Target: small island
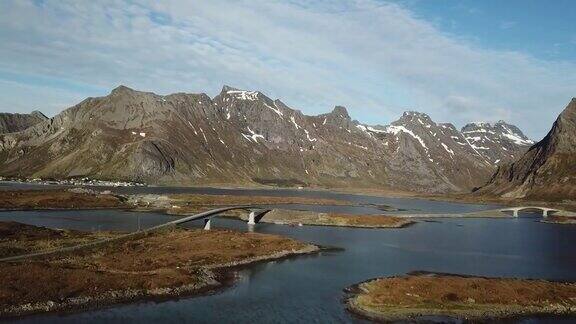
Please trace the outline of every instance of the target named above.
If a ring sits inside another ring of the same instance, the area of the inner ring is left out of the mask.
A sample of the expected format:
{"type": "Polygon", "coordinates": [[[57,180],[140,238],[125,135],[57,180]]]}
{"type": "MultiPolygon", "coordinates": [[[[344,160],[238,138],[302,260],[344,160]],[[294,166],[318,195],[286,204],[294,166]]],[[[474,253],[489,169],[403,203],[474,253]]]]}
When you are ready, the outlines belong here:
{"type": "Polygon", "coordinates": [[[576,284],[534,280],[475,277],[421,272],[402,276],[381,278],[367,281],[346,289],[349,294],[346,300],[347,309],[355,314],[373,320],[384,321],[409,320],[427,316],[443,317],[472,320],[504,318],[537,315],[567,315],[576,313],[576,284]]]}
{"type": "Polygon", "coordinates": [[[79,188],[59,189],[33,190],[4,190],[0,191],[0,211],[15,210],[58,210],[81,209],[94,209],[133,208],[126,203],[126,197],[114,194],[107,190],[98,191],[93,189],[79,188]]]}
{"type": "Polygon", "coordinates": [[[541,221],[544,223],[560,224],[575,225],[576,223],[576,216],[555,215],[552,215],[541,221]]]}
{"type": "Polygon", "coordinates": [[[233,268],[262,261],[279,259],[302,254],[315,253],[321,249],[317,246],[274,235],[238,232],[227,230],[190,230],[175,228],[149,233],[129,240],[113,239],[121,237],[121,233],[90,233],[66,230],[57,230],[10,222],[0,224],[0,258],[22,255],[51,249],[64,248],[100,239],[109,239],[109,243],[96,245],[71,252],[64,249],[62,253],[52,253],[45,256],[0,262],[0,318],[44,312],[83,309],[123,302],[153,298],[199,294],[219,288],[231,280],[233,268]]]}
{"type": "MultiPolygon", "coordinates": [[[[274,209],[263,216],[260,222],[295,226],[295,225],[328,226],[344,227],[367,228],[403,228],[412,225],[415,221],[407,218],[384,215],[357,215],[338,213],[323,213],[308,211],[291,210],[281,209],[274,209]]],[[[224,216],[247,220],[247,215],[243,214],[229,214],[224,216]]]]}

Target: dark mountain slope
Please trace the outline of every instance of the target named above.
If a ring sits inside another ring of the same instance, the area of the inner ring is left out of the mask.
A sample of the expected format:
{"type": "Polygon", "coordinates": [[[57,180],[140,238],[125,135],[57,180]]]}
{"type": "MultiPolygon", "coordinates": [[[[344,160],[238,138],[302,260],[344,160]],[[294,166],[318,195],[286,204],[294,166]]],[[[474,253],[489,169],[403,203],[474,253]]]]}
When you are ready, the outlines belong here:
{"type": "Polygon", "coordinates": [[[38,111],[34,111],[30,114],[8,113],[0,113],[0,133],[8,133],[17,132],[21,131],[47,119],[47,117],[38,111]]]}
{"type": "Polygon", "coordinates": [[[576,200],[576,98],[572,100],[556,120],[551,130],[544,139],[533,146],[516,162],[499,168],[488,184],[480,190],[481,193],[494,194],[512,198],[529,198],[553,200],[562,199],[576,200]]]}

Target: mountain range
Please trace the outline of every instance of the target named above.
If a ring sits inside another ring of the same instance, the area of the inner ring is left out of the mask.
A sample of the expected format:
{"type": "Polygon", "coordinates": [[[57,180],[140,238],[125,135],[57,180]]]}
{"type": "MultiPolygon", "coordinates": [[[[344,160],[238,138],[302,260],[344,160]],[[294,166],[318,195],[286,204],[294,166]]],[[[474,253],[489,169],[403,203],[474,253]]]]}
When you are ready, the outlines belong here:
{"type": "Polygon", "coordinates": [[[176,93],[164,96],[119,86],[107,96],[87,99],[51,118],[9,129],[0,133],[0,175],[7,177],[60,178],[83,177],[105,180],[135,181],[164,185],[255,185],[374,188],[428,192],[469,191],[486,183],[496,171],[503,172],[501,167],[523,155],[534,144],[518,128],[502,121],[495,123],[472,123],[459,130],[452,124],[435,122],[426,114],[410,111],[389,125],[367,125],[351,119],[345,107],[337,106],[330,112],[315,116],[309,116],[257,91],[247,91],[225,86],[214,99],[205,94],[176,93]]]}
{"type": "Polygon", "coordinates": [[[479,193],[490,194],[510,198],[522,198],[548,200],[569,200],[576,201],[576,98],[573,99],[559,116],[544,139],[533,146],[517,160],[512,163],[500,167],[490,180],[487,185],[480,189],[479,193]]]}

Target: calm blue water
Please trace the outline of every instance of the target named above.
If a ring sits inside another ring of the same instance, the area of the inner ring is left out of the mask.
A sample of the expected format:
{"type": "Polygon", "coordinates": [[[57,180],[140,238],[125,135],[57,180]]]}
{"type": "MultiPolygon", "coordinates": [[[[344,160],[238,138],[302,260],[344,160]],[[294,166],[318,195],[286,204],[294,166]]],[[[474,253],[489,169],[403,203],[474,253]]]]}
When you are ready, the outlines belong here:
{"type": "MultiPolygon", "coordinates": [[[[258,232],[284,235],[297,239],[323,245],[342,247],[345,251],[327,252],[317,255],[255,265],[238,273],[238,282],[232,287],[212,295],[159,302],[144,302],[74,314],[25,317],[22,322],[87,323],[154,322],[236,323],[339,323],[362,322],[347,313],[342,305],[343,288],[374,277],[396,275],[418,270],[489,276],[531,278],[576,281],[576,255],[571,253],[576,245],[576,226],[539,223],[534,214],[526,214],[520,219],[442,219],[429,222],[421,222],[408,228],[383,230],[304,226],[296,227],[258,223],[253,229],[258,232]]],[[[0,212],[0,220],[15,220],[36,225],[89,230],[135,230],[139,217],[142,228],[168,221],[173,218],[162,214],[113,211],[52,211],[48,212],[0,212]]],[[[245,231],[248,225],[239,221],[214,218],[212,228],[227,228],[245,231]]],[[[525,322],[572,322],[574,318],[525,319],[525,322]]],[[[415,201],[425,208],[429,202],[415,201]]]]}

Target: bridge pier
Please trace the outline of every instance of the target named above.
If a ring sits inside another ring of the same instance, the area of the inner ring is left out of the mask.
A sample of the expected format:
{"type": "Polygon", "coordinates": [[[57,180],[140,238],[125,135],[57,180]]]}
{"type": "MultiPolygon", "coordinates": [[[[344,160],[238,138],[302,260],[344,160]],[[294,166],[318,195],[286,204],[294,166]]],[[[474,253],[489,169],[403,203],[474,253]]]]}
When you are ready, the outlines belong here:
{"type": "Polygon", "coordinates": [[[256,224],[255,217],[255,211],[251,211],[249,214],[248,221],[248,225],[254,225],[256,224]]]}
{"type": "Polygon", "coordinates": [[[551,213],[559,212],[559,210],[551,208],[532,206],[523,206],[521,207],[517,207],[501,209],[500,211],[503,212],[511,212],[513,213],[513,217],[519,217],[519,212],[525,210],[533,211],[532,210],[542,211],[542,218],[546,218],[551,215],[551,213]]]}
{"type": "Polygon", "coordinates": [[[211,228],[211,218],[205,218],[204,221],[204,230],[210,230],[211,228]]]}
{"type": "Polygon", "coordinates": [[[547,209],[543,209],[543,218],[546,218],[550,215],[547,213],[550,213],[548,212],[552,210],[547,209]]]}

